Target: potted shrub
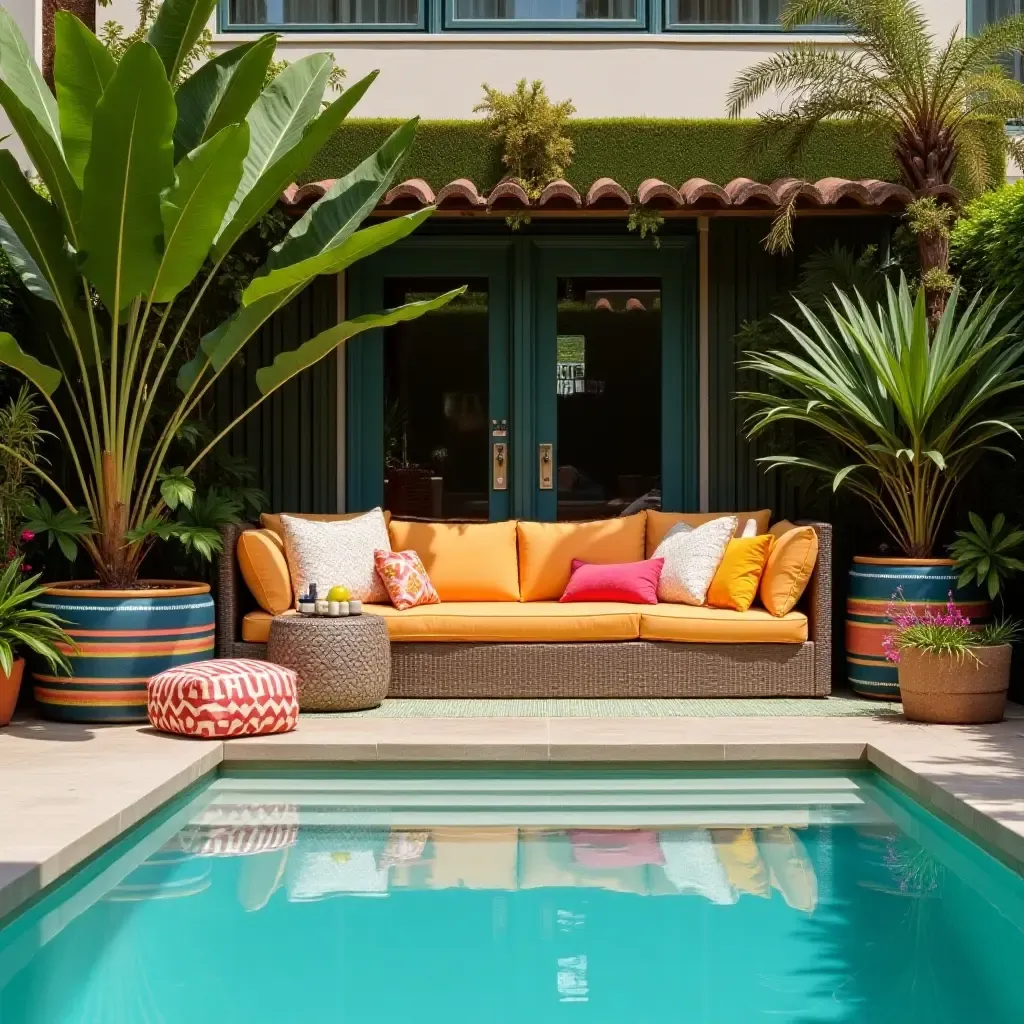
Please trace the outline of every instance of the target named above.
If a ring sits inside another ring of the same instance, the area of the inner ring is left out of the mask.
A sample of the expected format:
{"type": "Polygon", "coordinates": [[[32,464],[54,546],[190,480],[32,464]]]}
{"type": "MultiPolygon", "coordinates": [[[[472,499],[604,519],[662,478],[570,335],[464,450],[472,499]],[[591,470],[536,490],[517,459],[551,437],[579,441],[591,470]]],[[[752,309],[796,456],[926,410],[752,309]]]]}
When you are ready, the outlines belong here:
{"type": "Polygon", "coordinates": [[[56,513],[41,503],[35,532],[50,534],[70,556],[80,546],[91,561],[95,578],[52,586],[39,607],[60,612],[80,647],[70,657],[70,678],[40,686],[36,695],[46,715],[83,720],[145,720],[145,683],[160,669],[213,654],[215,612],[207,584],[141,579],[142,565],[155,542],[174,539],[210,558],[220,544],[216,532],[184,515],[195,497],[194,471],[233,427],[278,388],[359,332],[409,320],[447,304],[457,291],[338,323],[255,371],[256,402],[210,439],[185,466],[167,463],[171,444],[209,390],[262,325],[320,274],[334,274],[412,232],[432,212],[430,208],[356,230],[388,189],[414,139],[416,119],[403,125],[298,219],[245,287],[238,310],[202,337],[194,356],[183,363],[179,356],[197,325],[202,296],[237,241],[271,209],[373,83],[374,72],[328,103],[322,101],[335,65],[330,54],[312,54],[292,63],[266,83],[277,37],[270,34],[227,50],[190,73],[187,59],[215,8],[215,0],[165,0],[144,39],[131,43],[117,62],[83,23],[64,11],[55,17],[54,98],[10,16],[0,8],[0,101],[45,186],[33,189],[10,151],[0,151],[0,243],[38,307],[37,334],[19,339],[0,333],[0,362],[27,377],[49,407],[66,456],[69,480],[64,486],[39,471],[60,505],[56,513]]]}
{"type": "MultiPolygon", "coordinates": [[[[742,393],[754,406],[747,433],[754,438],[778,422],[789,421],[825,448],[812,454],[778,454],[761,459],[770,466],[799,466],[828,478],[834,491],[844,490],[864,500],[895,543],[898,557],[857,556],[850,571],[846,636],[848,675],[853,690],[867,696],[898,699],[898,673],[882,648],[887,608],[897,588],[913,605],[942,607],[959,579],[951,558],[936,557],[937,540],[952,498],[984,454],[1003,451],[1004,439],[1017,440],[1024,421],[1019,392],[1024,383],[1024,344],[1016,333],[1018,319],[1003,316],[1003,301],[978,295],[964,305],[957,285],[934,327],[929,322],[923,289],[913,295],[904,277],[897,288],[887,283],[885,300],[873,307],[858,295],[838,291],[823,319],[798,302],[806,327],[782,321],[793,343],[790,348],[748,353],[740,366],[772,378],[772,391],[742,393]]],[[[967,618],[983,617],[988,610],[983,594],[965,581],[954,602],[967,618]]]]}
{"type": "Polygon", "coordinates": [[[22,652],[31,653],[53,672],[69,670],[67,654],[74,649],[57,616],[34,606],[34,602],[45,592],[38,584],[39,575],[29,577],[23,570],[23,560],[19,557],[9,562],[0,575],[0,727],[8,725],[16,707],[20,690],[25,662],[22,652]]]}
{"type": "Polygon", "coordinates": [[[1012,642],[1019,637],[1019,625],[1008,618],[977,628],[955,606],[951,593],[946,608],[938,615],[929,608],[922,615],[901,596],[889,608],[889,619],[893,627],[883,641],[887,658],[898,667],[899,690],[905,716],[914,721],[944,724],[976,724],[1000,721],[1004,713],[1011,664],[1012,642]]]}

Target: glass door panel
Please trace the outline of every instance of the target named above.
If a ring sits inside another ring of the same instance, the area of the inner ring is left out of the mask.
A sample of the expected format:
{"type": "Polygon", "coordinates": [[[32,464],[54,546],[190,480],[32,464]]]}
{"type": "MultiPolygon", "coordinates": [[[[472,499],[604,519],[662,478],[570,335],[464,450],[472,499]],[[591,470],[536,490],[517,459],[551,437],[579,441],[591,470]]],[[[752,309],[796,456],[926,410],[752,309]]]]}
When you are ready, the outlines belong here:
{"type": "Polygon", "coordinates": [[[558,520],[591,520],[618,516],[634,508],[656,506],[660,500],[662,416],[661,411],[662,319],[660,278],[650,278],[559,276],[557,286],[555,391],[557,426],[555,483],[558,520]]]}
{"type": "Polygon", "coordinates": [[[466,283],[467,293],[441,309],[413,321],[392,326],[384,332],[384,494],[386,507],[399,519],[460,520],[488,520],[491,481],[489,405],[489,285],[487,279],[399,277],[385,279],[385,305],[390,308],[409,302],[425,300],[466,283]]]}

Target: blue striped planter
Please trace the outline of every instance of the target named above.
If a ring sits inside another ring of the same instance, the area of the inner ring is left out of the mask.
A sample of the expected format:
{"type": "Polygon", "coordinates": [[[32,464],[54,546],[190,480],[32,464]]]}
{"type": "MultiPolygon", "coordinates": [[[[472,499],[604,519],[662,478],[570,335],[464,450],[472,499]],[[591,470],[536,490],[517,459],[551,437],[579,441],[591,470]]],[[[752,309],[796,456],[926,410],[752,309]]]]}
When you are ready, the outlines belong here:
{"type": "Polygon", "coordinates": [[[71,624],[65,627],[76,648],[64,648],[72,667],[72,676],[54,675],[45,663],[34,663],[34,695],[42,714],[51,719],[84,722],[146,722],[147,683],[155,674],[172,667],[215,656],[215,610],[208,584],[149,581],[150,587],[131,590],[88,589],[88,585],[57,584],[35,603],[38,608],[52,612],[71,624]]]}
{"type": "Polygon", "coordinates": [[[897,589],[902,588],[904,598],[921,613],[928,607],[937,613],[945,609],[952,590],[954,603],[964,615],[974,621],[988,619],[990,604],[979,589],[973,586],[957,589],[958,573],[949,559],[930,559],[882,558],[857,556],[849,572],[846,625],[846,655],[848,680],[852,689],[862,696],[893,700],[899,700],[898,667],[885,659],[882,641],[892,626],[885,612],[897,589]]]}

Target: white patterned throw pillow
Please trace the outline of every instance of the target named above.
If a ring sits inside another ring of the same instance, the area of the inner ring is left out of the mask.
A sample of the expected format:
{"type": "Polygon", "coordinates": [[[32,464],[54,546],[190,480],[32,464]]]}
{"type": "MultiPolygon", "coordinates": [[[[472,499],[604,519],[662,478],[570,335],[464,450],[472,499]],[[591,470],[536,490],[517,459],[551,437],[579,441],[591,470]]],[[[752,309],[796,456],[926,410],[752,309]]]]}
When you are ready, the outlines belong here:
{"type": "Polygon", "coordinates": [[[387,592],[375,569],[374,550],[391,551],[390,538],[382,509],[376,507],[364,515],[345,521],[314,521],[283,515],[281,521],[286,557],[291,577],[294,601],[306,593],[310,583],[317,583],[319,597],[326,598],[328,589],[336,585],[348,586],[352,599],[368,602],[388,603],[387,592]]]}
{"type": "Polygon", "coordinates": [[[724,557],[729,542],[736,532],[738,521],[734,515],[715,519],[694,528],[682,523],[673,526],[658,545],[652,557],[665,559],[657,594],[659,601],[695,605],[702,605],[715,574],[724,557]]]}

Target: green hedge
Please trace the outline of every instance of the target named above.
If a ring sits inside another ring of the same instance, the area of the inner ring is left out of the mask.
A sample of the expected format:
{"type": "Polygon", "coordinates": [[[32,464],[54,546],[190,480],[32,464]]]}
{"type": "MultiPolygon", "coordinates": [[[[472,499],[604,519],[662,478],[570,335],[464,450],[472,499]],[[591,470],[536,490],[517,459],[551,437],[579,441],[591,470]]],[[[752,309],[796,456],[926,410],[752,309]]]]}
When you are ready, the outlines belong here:
{"type": "MultiPolygon", "coordinates": [[[[703,177],[718,183],[745,176],[766,182],[786,174],[813,180],[828,176],[895,180],[896,168],[883,141],[853,124],[836,122],[820,126],[800,160],[790,164],[779,151],[753,160],[746,153],[745,139],[750,122],[735,120],[574,119],[569,128],[577,150],[567,177],[579,189],[586,189],[597,177],[610,176],[632,191],[644,178],[657,177],[676,186],[690,177],[703,177]]],[[[435,189],[458,177],[468,177],[483,189],[491,188],[502,176],[500,147],[490,139],[481,121],[427,121],[421,123],[412,152],[402,172],[405,177],[424,177],[435,189]]],[[[341,176],[378,146],[400,122],[374,119],[349,121],[335,134],[302,177],[303,182],[341,176]]],[[[992,120],[994,180],[1001,181],[1005,170],[994,148],[1002,127],[992,120]]]]}

